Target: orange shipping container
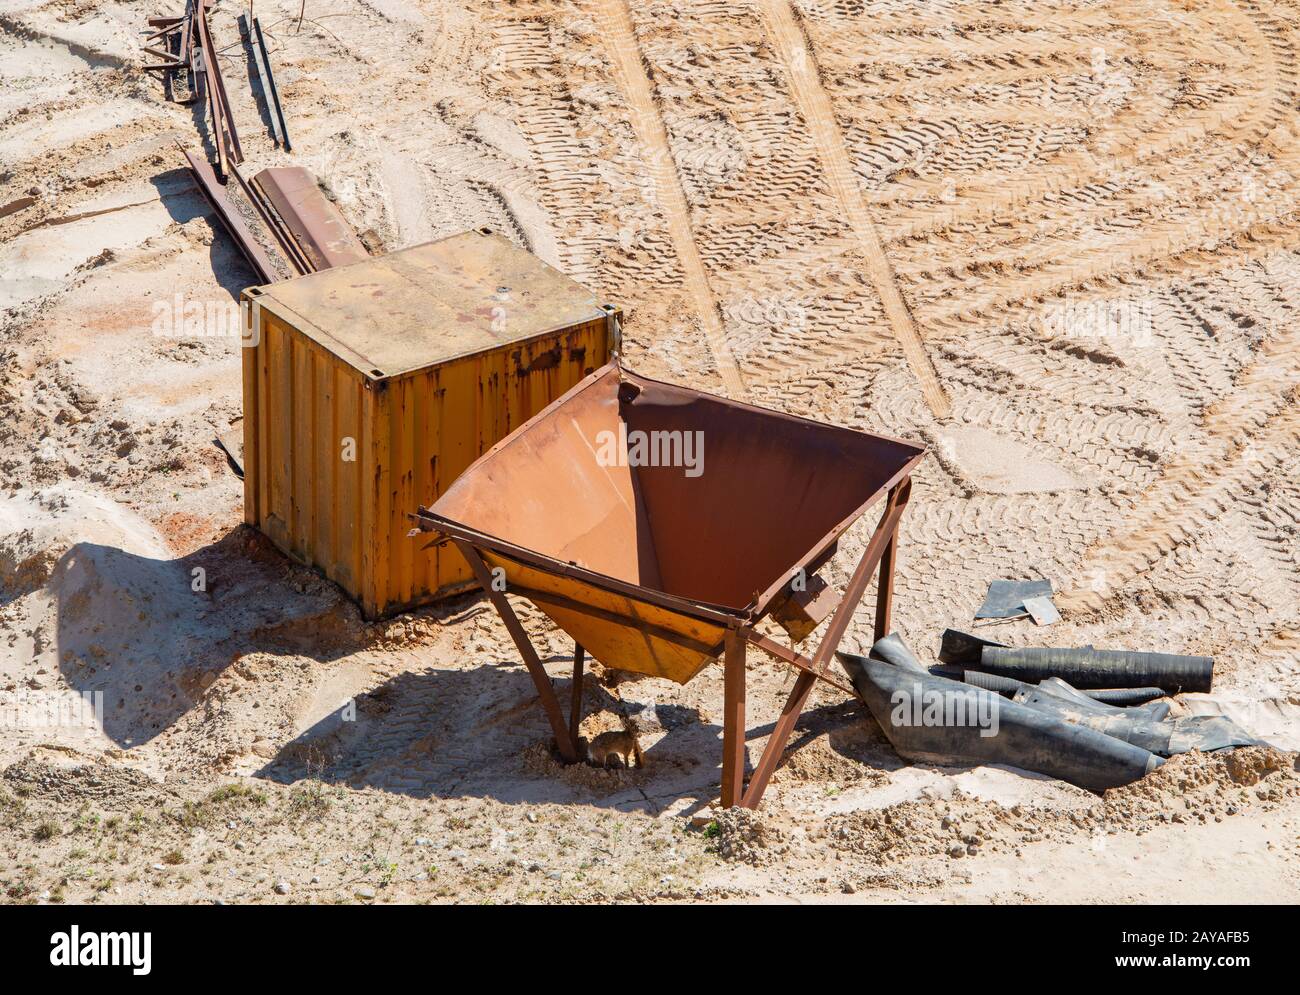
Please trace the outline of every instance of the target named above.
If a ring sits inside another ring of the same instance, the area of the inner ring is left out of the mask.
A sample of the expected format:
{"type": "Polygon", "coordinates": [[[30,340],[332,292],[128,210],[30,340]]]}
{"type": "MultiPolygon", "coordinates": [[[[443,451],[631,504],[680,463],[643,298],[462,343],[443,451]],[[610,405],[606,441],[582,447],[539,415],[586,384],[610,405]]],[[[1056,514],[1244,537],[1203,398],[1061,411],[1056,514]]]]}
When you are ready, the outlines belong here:
{"type": "Polygon", "coordinates": [[[621,313],[513,243],[484,228],[372,259],[245,291],[244,409],[245,521],[263,531],[284,553],[318,568],[357,601],[368,619],[390,614],[475,586],[468,566],[451,545],[424,550],[426,539],[408,537],[411,510],[434,501],[479,455],[606,362],[616,345],[621,313]]]}

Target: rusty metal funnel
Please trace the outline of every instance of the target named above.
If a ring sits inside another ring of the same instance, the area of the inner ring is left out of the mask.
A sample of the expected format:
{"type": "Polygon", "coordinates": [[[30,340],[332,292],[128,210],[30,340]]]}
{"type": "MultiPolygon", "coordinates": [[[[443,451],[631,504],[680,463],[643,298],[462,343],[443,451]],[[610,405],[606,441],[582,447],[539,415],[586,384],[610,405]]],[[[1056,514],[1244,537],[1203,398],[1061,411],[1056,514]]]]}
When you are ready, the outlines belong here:
{"type": "Polygon", "coordinates": [[[612,364],[599,369],[472,464],[432,506],[419,512],[421,528],[446,534],[475,548],[508,592],[528,598],[605,666],[686,682],[721,651],[726,631],[758,621],[799,572],[820,566],[845,528],[910,472],[925,450],[913,444],[803,419],[641,377],[612,364]]]}

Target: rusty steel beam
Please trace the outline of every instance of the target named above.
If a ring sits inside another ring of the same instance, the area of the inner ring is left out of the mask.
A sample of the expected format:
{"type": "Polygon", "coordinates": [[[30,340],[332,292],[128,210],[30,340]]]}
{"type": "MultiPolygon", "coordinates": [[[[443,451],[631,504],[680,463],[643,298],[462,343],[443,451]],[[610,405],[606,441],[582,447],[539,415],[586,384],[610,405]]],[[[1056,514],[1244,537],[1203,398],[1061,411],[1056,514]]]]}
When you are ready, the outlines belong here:
{"type": "Polygon", "coordinates": [[[254,35],[254,30],[247,15],[241,14],[238,19],[242,35],[252,56],[273,138],[276,146],[285,145],[281,131],[279,118],[271,102],[269,78],[269,68],[265,60],[265,51],[258,43],[261,34],[254,35]]]}
{"type": "Polygon", "coordinates": [[[566,762],[573,763],[579,759],[567,727],[552,685],[537,653],[504,594],[495,588],[487,567],[477,550],[465,540],[455,539],[455,545],[469,564],[482,588],[505,624],[531,676],[554,733],[559,751],[566,762]]]}
{"type": "Polygon", "coordinates": [[[190,102],[194,99],[197,82],[195,78],[195,64],[191,56],[191,42],[195,0],[187,0],[184,15],[147,18],[148,27],[155,29],[147,33],[141,48],[147,54],[167,61],[161,63],[147,64],[142,67],[145,72],[162,72],[166,98],[175,101],[173,88],[181,70],[186,70],[189,77],[189,89],[191,96],[184,103],[190,102]],[[156,46],[161,43],[166,44],[166,51],[156,46]]]}
{"type": "Polygon", "coordinates": [[[187,0],[180,54],[183,61],[188,61],[193,47],[194,33],[194,19],[197,9],[205,9],[207,0],[187,0]]]}
{"type": "Polygon", "coordinates": [[[585,651],[582,645],[575,642],[574,657],[573,682],[571,690],[570,728],[570,737],[576,750],[580,741],[580,727],[582,716],[582,704],[585,661],[585,651]]]}
{"type": "Polygon", "coordinates": [[[257,187],[253,185],[252,190],[257,191],[259,202],[266,209],[268,222],[277,240],[284,249],[298,275],[303,275],[315,272],[310,262],[304,254],[301,247],[294,238],[277,213],[257,187]]]}
{"type": "Polygon", "coordinates": [[[302,249],[256,181],[256,176],[251,183],[245,180],[242,174],[236,169],[234,171],[246,195],[255,207],[285,255],[291,267],[301,276],[315,271],[302,249]]]}
{"type": "Polygon", "coordinates": [[[230,163],[239,164],[244,160],[242,149],[230,110],[229,100],[220,70],[217,50],[211,39],[205,0],[199,0],[196,15],[198,46],[202,53],[202,64],[208,92],[208,105],[213,121],[213,135],[218,154],[219,167],[223,176],[228,175],[230,163]]]}
{"type": "Polygon", "coordinates": [[[221,107],[229,145],[227,154],[234,153],[230,157],[235,164],[242,163],[244,159],[242,148],[234,122],[229,99],[219,64],[219,53],[212,41],[205,2],[200,25],[203,35],[203,43],[210,56],[208,62],[210,75],[215,84],[220,97],[221,107]]]}
{"type": "Polygon", "coordinates": [[[873,643],[889,635],[892,628],[892,604],[894,571],[897,546],[897,537],[896,532],[890,538],[885,546],[880,560],[875,617],[873,643]]]}
{"type": "Polygon", "coordinates": [[[183,25],[178,23],[157,30],[150,33],[145,37],[144,42],[146,44],[165,38],[170,35],[183,30],[183,25]]]}
{"type": "Polygon", "coordinates": [[[190,103],[196,102],[202,105],[206,98],[206,84],[203,69],[203,61],[200,51],[196,46],[190,45],[186,51],[186,58],[189,65],[188,78],[190,86],[190,103]]]}
{"type": "Polygon", "coordinates": [[[273,236],[290,265],[301,275],[311,271],[307,266],[297,246],[284,230],[273,210],[258,189],[247,181],[237,167],[232,167],[231,172],[240,186],[243,193],[273,236]]]}
{"type": "Polygon", "coordinates": [[[282,145],[286,151],[291,151],[292,147],[288,136],[287,123],[284,116],[277,87],[272,70],[268,51],[258,17],[251,18],[251,28],[246,17],[241,15],[240,22],[250,40],[250,45],[272,128],[273,137],[278,145],[282,145]]]}
{"type": "Polygon", "coordinates": [[[811,672],[800,672],[769,738],[769,742],[753,772],[748,785],[738,804],[742,807],[752,809],[756,808],[788,742],[817,678],[811,672]]]}
{"type": "Polygon", "coordinates": [[[196,82],[196,92],[199,103],[207,106],[207,114],[213,120],[212,132],[213,142],[217,155],[217,166],[222,179],[229,175],[229,163],[219,121],[219,113],[214,86],[208,72],[208,59],[201,43],[191,49],[191,74],[196,82]]]}
{"type": "Polygon", "coordinates": [[[818,672],[824,672],[834,651],[838,646],[851,620],[852,615],[865,592],[871,574],[883,558],[885,547],[893,543],[899,522],[910,498],[911,480],[910,475],[892,488],[882,517],[865,551],[823,638],[813,658],[813,669],[818,672]]]}
{"type": "Polygon", "coordinates": [[[724,710],[722,775],[720,803],[725,809],[741,803],[744,789],[746,674],[746,642],[738,629],[730,629],[726,637],[724,655],[724,710]]]}
{"type": "Polygon", "coordinates": [[[283,222],[314,271],[359,261],[369,257],[368,251],[347,222],[321,191],[313,174],[302,167],[266,168],[254,176],[253,181],[264,194],[283,222]]]}
{"type": "Polygon", "coordinates": [[[278,278],[276,269],[264,249],[251,232],[242,216],[229,201],[225,188],[220,182],[210,164],[182,147],[182,151],[197,185],[224,226],[259,277],[259,283],[271,283],[278,278]]]}
{"type": "MultiPolygon", "coordinates": [[[[855,610],[864,595],[873,573],[883,558],[887,546],[893,543],[901,516],[910,497],[911,483],[910,475],[891,489],[886,507],[824,636],[810,662],[810,668],[800,673],[739,804],[747,808],[756,808],[778,764],[817,678],[824,675],[831,656],[841,641],[855,610]]],[[[881,591],[879,597],[893,597],[891,591],[881,591]]]]}
{"type": "Polygon", "coordinates": [[[829,684],[837,689],[853,697],[860,697],[857,691],[849,684],[839,681],[830,671],[820,672],[813,669],[812,661],[792,649],[782,645],[771,638],[746,627],[741,630],[747,641],[775,658],[792,666],[801,672],[806,673],[829,684]]]}

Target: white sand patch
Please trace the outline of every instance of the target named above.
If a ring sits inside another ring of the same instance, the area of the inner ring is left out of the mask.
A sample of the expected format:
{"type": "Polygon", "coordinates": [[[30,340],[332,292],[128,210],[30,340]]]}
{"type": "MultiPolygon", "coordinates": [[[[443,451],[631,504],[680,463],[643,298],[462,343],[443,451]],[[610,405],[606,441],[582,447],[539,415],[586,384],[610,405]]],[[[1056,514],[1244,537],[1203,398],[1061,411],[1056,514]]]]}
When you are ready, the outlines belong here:
{"type": "Polygon", "coordinates": [[[149,115],[138,102],[126,100],[114,100],[101,105],[58,112],[48,116],[38,114],[30,120],[13,128],[7,135],[7,141],[13,143],[10,148],[18,150],[24,159],[37,158],[54,149],[62,148],[93,136],[112,131],[149,115]]]}
{"type": "Polygon", "coordinates": [[[6,275],[0,282],[0,309],[12,307],[62,289],[77,268],[105,251],[116,251],[135,246],[165,229],[172,221],[165,206],[159,201],[65,224],[39,228],[26,232],[0,248],[0,271],[6,275]]]}
{"type": "Polygon", "coordinates": [[[1081,489],[1084,485],[1059,466],[1036,458],[1029,447],[1017,441],[982,428],[967,425],[946,428],[935,433],[940,452],[960,469],[973,484],[982,490],[998,494],[1016,494],[1081,489]]]}
{"type": "MultiPolygon", "coordinates": [[[[0,37],[0,75],[16,87],[22,87],[31,81],[43,79],[51,75],[70,73],[85,70],[89,63],[68,49],[46,38],[20,38],[6,34],[0,37]]],[[[5,95],[12,98],[13,106],[20,106],[20,91],[16,90],[5,95]]]]}
{"type": "Polygon", "coordinates": [[[61,485],[34,491],[20,491],[0,502],[0,593],[10,597],[46,585],[55,563],[71,548],[80,543],[116,548],[137,556],[162,559],[167,556],[166,544],[152,527],[106,494],[61,485]]]}
{"type": "Polygon", "coordinates": [[[75,21],[62,19],[52,9],[31,11],[32,3],[17,3],[11,9],[16,13],[21,10],[23,22],[36,38],[45,43],[70,51],[92,67],[134,65],[138,59],[137,39],[126,22],[107,13],[83,14],[75,21]]]}
{"type": "Polygon", "coordinates": [[[190,636],[200,633],[199,606],[183,567],[171,560],[165,544],[154,528],[105,494],[59,486],[32,492],[19,492],[0,504],[0,587],[6,616],[24,636],[0,644],[0,681],[7,696],[0,704],[17,716],[8,746],[15,748],[28,741],[106,747],[148,738],[158,708],[166,709],[176,690],[170,682],[160,680],[170,654],[190,636]],[[93,720],[67,706],[79,696],[102,711],[93,720]]]}
{"type": "Polygon", "coordinates": [[[1095,798],[1091,793],[1043,775],[996,765],[967,768],[941,768],[914,764],[893,772],[885,784],[851,788],[819,805],[827,814],[868,809],[880,809],[906,801],[946,798],[959,791],[969,797],[991,801],[1008,808],[1017,804],[1048,805],[1067,808],[1088,803],[1095,798]]]}

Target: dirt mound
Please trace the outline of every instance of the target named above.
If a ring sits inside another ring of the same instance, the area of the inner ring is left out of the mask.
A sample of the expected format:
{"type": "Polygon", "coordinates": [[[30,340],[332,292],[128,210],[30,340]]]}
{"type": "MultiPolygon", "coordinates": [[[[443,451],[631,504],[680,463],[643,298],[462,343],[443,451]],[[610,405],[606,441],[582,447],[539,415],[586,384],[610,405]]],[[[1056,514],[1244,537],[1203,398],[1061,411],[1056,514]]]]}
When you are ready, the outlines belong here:
{"type": "Polygon", "coordinates": [[[598,768],[584,762],[565,764],[560,760],[549,742],[539,742],[525,749],[520,759],[522,768],[533,775],[550,779],[556,779],[574,787],[580,788],[597,797],[607,796],[644,783],[648,780],[648,772],[643,769],[598,768]]]}
{"type": "MultiPolygon", "coordinates": [[[[842,744],[833,744],[825,737],[821,737],[788,754],[773,776],[774,784],[796,784],[809,783],[837,786],[866,782],[879,785],[889,781],[888,774],[864,761],[867,750],[860,748],[846,750],[842,744]]],[[[870,744],[875,742],[864,737],[862,741],[870,744]]]]}
{"type": "Polygon", "coordinates": [[[38,750],[6,768],[3,773],[4,783],[17,795],[55,803],[81,803],[92,800],[105,806],[146,804],[157,794],[157,782],[142,772],[107,759],[90,759],[48,750],[38,750]]]}
{"type": "Polygon", "coordinates": [[[790,851],[788,833],[770,816],[757,811],[733,807],[719,812],[715,820],[705,828],[705,834],[714,840],[713,848],[722,859],[760,866],[771,864],[790,851]]]}
{"type": "Polygon", "coordinates": [[[1139,781],[1107,792],[1091,806],[1066,810],[1016,804],[1008,808],[955,791],[947,801],[913,800],[882,808],[833,816],[827,823],[826,836],[833,847],[884,862],[944,854],[954,859],[986,852],[1002,852],[1047,839],[1086,835],[1097,838],[1123,831],[1141,835],[1162,824],[1217,821],[1249,811],[1269,810],[1288,799],[1300,798],[1300,777],[1295,768],[1295,756],[1268,748],[1251,747],[1213,753],[1189,753],[1174,758],[1139,781]]]}
{"type": "Polygon", "coordinates": [[[1211,753],[1192,752],[1172,758],[1155,771],[1138,781],[1106,792],[1104,796],[1107,811],[1129,821],[1168,816],[1170,821],[1205,820],[1224,814],[1236,814],[1244,803],[1254,800],[1272,802],[1300,794],[1300,776],[1295,769],[1296,756],[1267,747],[1247,747],[1211,753]]]}
{"type": "Polygon", "coordinates": [[[1225,762],[1226,771],[1234,783],[1244,785],[1254,785],[1271,773],[1289,769],[1293,771],[1298,770],[1298,763],[1294,754],[1288,754],[1278,750],[1265,748],[1248,748],[1229,752],[1225,762]]]}
{"type": "Polygon", "coordinates": [[[834,849],[869,857],[880,862],[892,862],[914,857],[944,854],[954,858],[975,855],[980,849],[1004,838],[1008,821],[1017,817],[994,804],[972,799],[960,792],[955,792],[948,802],[908,801],[873,811],[854,812],[834,817],[827,823],[826,834],[834,849]]]}
{"type": "Polygon", "coordinates": [[[46,584],[60,559],[75,545],[83,544],[128,550],[137,556],[162,558],[166,556],[166,546],[155,530],[105,493],[60,485],[32,491],[19,490],[0,502],[0,593],[12,598],[28,593],[46,584]]]}

